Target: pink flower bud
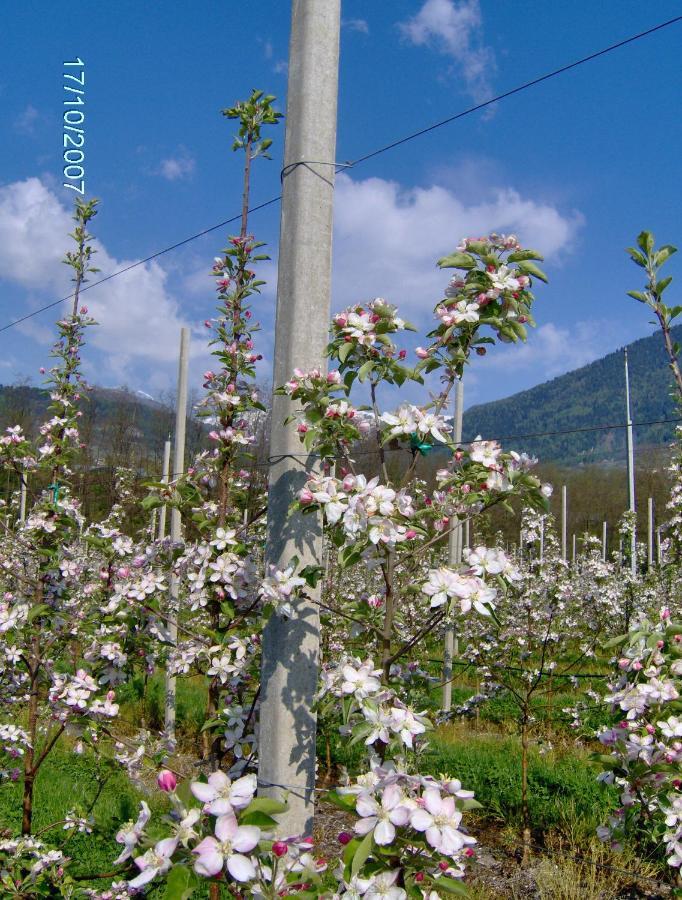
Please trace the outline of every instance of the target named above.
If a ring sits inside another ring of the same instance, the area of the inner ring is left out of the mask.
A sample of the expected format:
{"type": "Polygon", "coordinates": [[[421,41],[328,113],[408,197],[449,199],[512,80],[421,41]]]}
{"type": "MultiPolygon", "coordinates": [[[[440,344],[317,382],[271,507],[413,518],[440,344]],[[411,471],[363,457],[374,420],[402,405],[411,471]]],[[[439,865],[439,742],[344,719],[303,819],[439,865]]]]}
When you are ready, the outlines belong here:
{"type": "Polygon", "coordinates": [[[313,502],[314,498],[312,492],[307,488],[303,488],[299,493],[298,498],[300,503],[304,504],[308,504],[313,502]]]}
{"type": "Polygon", "coordinates": [[[414,539],[417,535],[417,532],[412,529],[408,529],[404,537],[408,540],[414,539]]]}
{"type": "Polygon", "coordinates": [[[663,640],[659,640],[658,642],[657,640],[656,646],[658,649],[662,649],[664,646],[664,642],[663,640]]]}
{"type": "Polygon", "coordinates": [[[655,733],[655,728],[652,724],[647,724],[646,729],[647,734],[651,735],[655,733]]]}
{"type": "Polygon", "coordinates": [[[88,307],[84,305],[82,307],[81,305],[80,312],[83,316],[84,315],[88,313],[88,307]]]}
{"type": "Polygon", "coordinates": [[[484,347],[477,347],[476,350],[476,354],[482,357],[486,355],[487,351],[488,350],[484,347]]]}
{"type": "Polygon", "coordinates": [[[212,326],[212,322],[209,320],[205,320],[204,324],[206,328],[211,328],[212,326]]]}
{"type": "Polygon", "coordinates": [[[449,867],[449,863],[445,860],[441,860],[438,864],[438,868],[442,871],[446,871],[449,867]]]}
{"type": "Polygon", "coordinates": [[[157,777],[157,784],[160,789],[165,792],[173,792],[177,785],[177,780],[175,775],[169,770],[162,770],[157,777]]]}
{"type": "Polygon", "coordinates": [[[620,669],[627,669],[630,663],[630,661],[626,658],[622,658],[618,661],[618,665],[620,669]]]}
{"type": "Polygon", "coordinates": [[[303,423],[301,423],[297,426],[296,430],[299,434],[303,434],[307,433],[309,429],[307,425],[303,423]]]}
{"type": "Polygon", "coordinates": [[[425,876],[424,877],[424,872],[420,871],[414,874],[415,881],[419,883],[423,881],[425,876]]]}
{"type": "Polygon", "coordinates": [[[407,355],[407,351],[403,349],[399,351],[398,355],[398,359],[400,360],[404,360],[405,359],[407,355]]]}
{"type": "Polygon", "coordinates": [[[44,367],[40,367],[39,372],[42,375],[44,375],[46,371],[44,367]]]}
{"type": "Polygon", "coordinates": [[[281,841],[274,842],[272,847],[272,851],[276,857],[280,858],[287,854],[288,850],[288,846],[285,842],[281,841]]]}
{"type": "Polygon", "coordinates": [[[666,607],[661,610],[660,616],[662,620],[666,620],[670,618],[670,610],[666,607]]]}
{"type": "Polygon", "coordinates": [[[427,350],[425,348],[421,347],[417,347],[415,351],[416,354],[418,358],[423,359],[424,359],[428,358],[429,354],[427,350]]]}
{"type": "Polygon", "coordinates": [[[347,832],[341,832],[338,836],[339,843],[345,846],[353,839],[353,836],[347,832]]]}

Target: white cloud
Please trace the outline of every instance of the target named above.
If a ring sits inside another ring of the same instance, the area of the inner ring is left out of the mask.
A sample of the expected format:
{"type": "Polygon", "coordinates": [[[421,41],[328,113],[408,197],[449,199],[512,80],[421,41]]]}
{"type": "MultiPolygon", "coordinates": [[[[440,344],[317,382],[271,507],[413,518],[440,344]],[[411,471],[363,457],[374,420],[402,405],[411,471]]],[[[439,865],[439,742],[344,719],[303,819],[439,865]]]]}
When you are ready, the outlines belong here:
{"type": "Polygon", "coordinates": [[[13,126],[16,131],[22,134],[31,135],[35,133],[37,125],[41,117],[37,109],[29,103],[19,116],[15,120],[13,126]]]}
{"type": "MultiPolygon", "coordinates": [[[[158,262],[153,260],[84,293],[82,300],[99,324],[89,332],[88,342],[102,352],[102,363],[96,374],[97,381],[139,382],[141,377],[162,377],[165,383],[176,361],[180,327],[192,325],[181,313],[178,302],[168,288],[168,274],[158,262]]],[[[0,187],[0,278],[29,290],[35,306],[60,296],[66,296],[71,289],[70,270],[62,262],[73,225],[70,212],[38,178],[31,178],[0,187]]],[[[115,259],[98,240],[92,242],[97,251],[94,262],[102,271],[95,279],[125,267],[135,260],[115,259]]],[[[41,323],[30,320],[20,329],[36,338],[45,340],[46,332],[41,323]]],[[[201,346],[197,341],[194,351],[195,355],[205,353],[204,336],[200,327],[195,330],[201,335],[201,346]]],[[[92,230],[96,231],[96,218],[92,230]]]]}
{"type": "Polygon", "coordinates": [[[374,178],[357,181],[341,173],[336,180],[334,234],[334,306],[344,306],[376,296],[383,296],[417,319],[428,316],[448,280],[448,273],[436,269],[436,259],[454,250],[461,237],[483,235],[492,231],[517,234],[524,246],[532,247],[551,259],[569,248],[583,220],[579,212],[564,213],[553,206],[524,198],[512,187],[495,188],[475,202],[464,203],[453,190],[436,185],[425,188],[403,188],[397,182],[374,178]]]}
{"type": "Polygon", "coordinates": [[[277,61],[273,67],[273,72],[276,74],[282,74],[286,75],[288,72],[288,62],[285,60],[277,61]]]}
{"type": "Polygon", "coordinates": [[[161,161],[158,172],[160,176],[170,181],[175,181],[185,178],[189,178],[193,175],[195,168],[195,160],[186,152],[184,151],[175,157],[170,157],[161,161]]]}
{"type": "Polygon", "coordinates": [[[434,46],[438,51],[454,60],[463,74],[468,91],[477,102],[488,99],[491,93],[491,76],[495,70],[495,61],[493,49],[483,44],[481,39],[482,21],[479,0],[427,0],[415,16],[399,25],[402,34],[413,44],[419,46],[434,46]]]}
{"type": "Polygon", "coordinates": [[[364,34],[369,34],[369,26],[367,20],[360,18],[351,18],[342,20],[342,26],[350,30],[364,34]]]}

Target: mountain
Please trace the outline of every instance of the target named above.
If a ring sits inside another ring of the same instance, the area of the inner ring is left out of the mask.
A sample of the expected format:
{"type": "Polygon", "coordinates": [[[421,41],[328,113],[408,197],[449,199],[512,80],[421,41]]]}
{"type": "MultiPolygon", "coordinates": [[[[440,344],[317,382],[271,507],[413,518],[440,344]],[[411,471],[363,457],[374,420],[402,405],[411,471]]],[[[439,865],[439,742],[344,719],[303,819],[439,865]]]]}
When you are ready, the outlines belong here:
{"type": "MultiPolygon", "coordinates": [[[[542,461],[571,466],[595,463],[623,464],[625,459],[625,431],[623,427],[594,430],[596,426],[624,425],[626,420],[623,351],[619,349],[585,366],[504,399],[471,407],[465,411],[463,419],[463,440],[469,441],[480,435],[484,438],[500,438],[505,448],[530,453],[542,461]],[[556,434],[563,431],[574,431],[568,434],[556,434]]],[[[649,423],[680,417],[671,393],[673,383],[661,336],[659,332],[628,345],[632,416],[633,423],[649,423]]],[[[672,441],[675,424],[639,424],[634,429],[635,448],[642,451],[664,446],[672,441]]],[[[675,339],[682,343],[682,325],[672,329],[675,339]]]]}

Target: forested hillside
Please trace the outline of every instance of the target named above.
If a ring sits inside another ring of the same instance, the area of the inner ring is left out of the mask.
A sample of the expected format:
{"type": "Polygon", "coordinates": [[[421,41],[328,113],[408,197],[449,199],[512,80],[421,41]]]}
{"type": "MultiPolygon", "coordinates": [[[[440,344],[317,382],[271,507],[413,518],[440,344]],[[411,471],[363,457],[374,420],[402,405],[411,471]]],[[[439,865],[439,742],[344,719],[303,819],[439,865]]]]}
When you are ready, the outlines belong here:
{"type": "MultiPolygon", "coordinates": [[[[578,429],[589,429],[601,425],[623,425],[625,419],[623,351],[619,350],[581,368],[499,401],[474,406],[465,411],[463,427],[465,441],[477,436],[506,438],[506,444],[538,456],[542,461],[573,465],[589,463],[623,463],[625,456],[625,430],[621,428],[581,431],[570,434],[543,434],[578,429]],[[515,438],[539,433],[545,436],[515,438]]],[[[678,414],[670,394],[671,378],[660,334],[633,342],[628,348],[633,421],[646,423],[675,418],[678,414]]],[[[643,424],[635,427],[635,444],[642,450],[666,445],[673,437],[675,424],[643,424]]],[[[672,330],[678,341],[682,341],[682,325],[672,330]]]]}

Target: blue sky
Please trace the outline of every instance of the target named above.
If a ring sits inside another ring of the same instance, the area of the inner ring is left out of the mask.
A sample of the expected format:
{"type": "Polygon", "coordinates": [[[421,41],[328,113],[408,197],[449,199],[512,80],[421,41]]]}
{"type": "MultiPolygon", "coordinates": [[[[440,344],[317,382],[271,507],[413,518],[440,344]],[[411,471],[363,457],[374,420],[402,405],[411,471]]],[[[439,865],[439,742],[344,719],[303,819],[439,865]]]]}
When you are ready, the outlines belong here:
{"type": "MultiPolygon", "coordinates": [[[[475,363],[468,378],[467,405],[505,396],[585,363],[652,331],[645,309],[624,294],[640,285],[640,273],[622,251],[643,227],[653,230],[660,242],[680,243],[680,54],[682,22],[364,164],[339,177],[336,190],[334,308],[381,294],[424,328],[446,278],[434,268],[435,259],[454,248],[462,236],[494,230],[516,232],[523,242],[545,252],[550,286],[538,286],[537,331],[524,348],[505,348],[475,363]]],[[[62,61],[82,57],[86,74],[86,189],[102,203],[94,225],[103,275],[225,219],[239,211],[241,159],[230,151],[233,127],[219,112],[257,86],[275,94],[284,112],[290,5],[282,0],[247,4],[206,2],[150,4],[120,0],[71,10],[47,1],[28,0],[6,15],[0,43],[4,64],[0,82],[0,326],[68,292],[68,273],[59,261],[67,247],[72,193],[62,188],[62,61]]],[[[550,70],[679,14],[678,2],[635,3],[462,0],[344,0],[343,8],[337,160],[346,161],[550,70]]],[[[88,378],[97,383],[142,389],[155,396],[173,388],[179,327],[192,326],[194,385],[207,361],[202,322],[214,309],[210,265],[228,230],[215,232],[84,295],[101,325],[92,335],[86,355],[88,378]]],[[[54,310],[0,334],[0,383],[28,377],[39,383],[38,367],[48,361],[54,310]]],[[[273,161],[258,164],[251,198],[255,204],[278,194],[284,125],[274,131],[273,161]]],[[[257,303],[264,379],[271,361],[275,263],[263,267],[269,286],[257,303]]],[[[252,216],[251,228],[276,258],[279,207],[252,216]]],[[[679,302],[680,262],[675,259],[670,300],[679,302]]]]}

